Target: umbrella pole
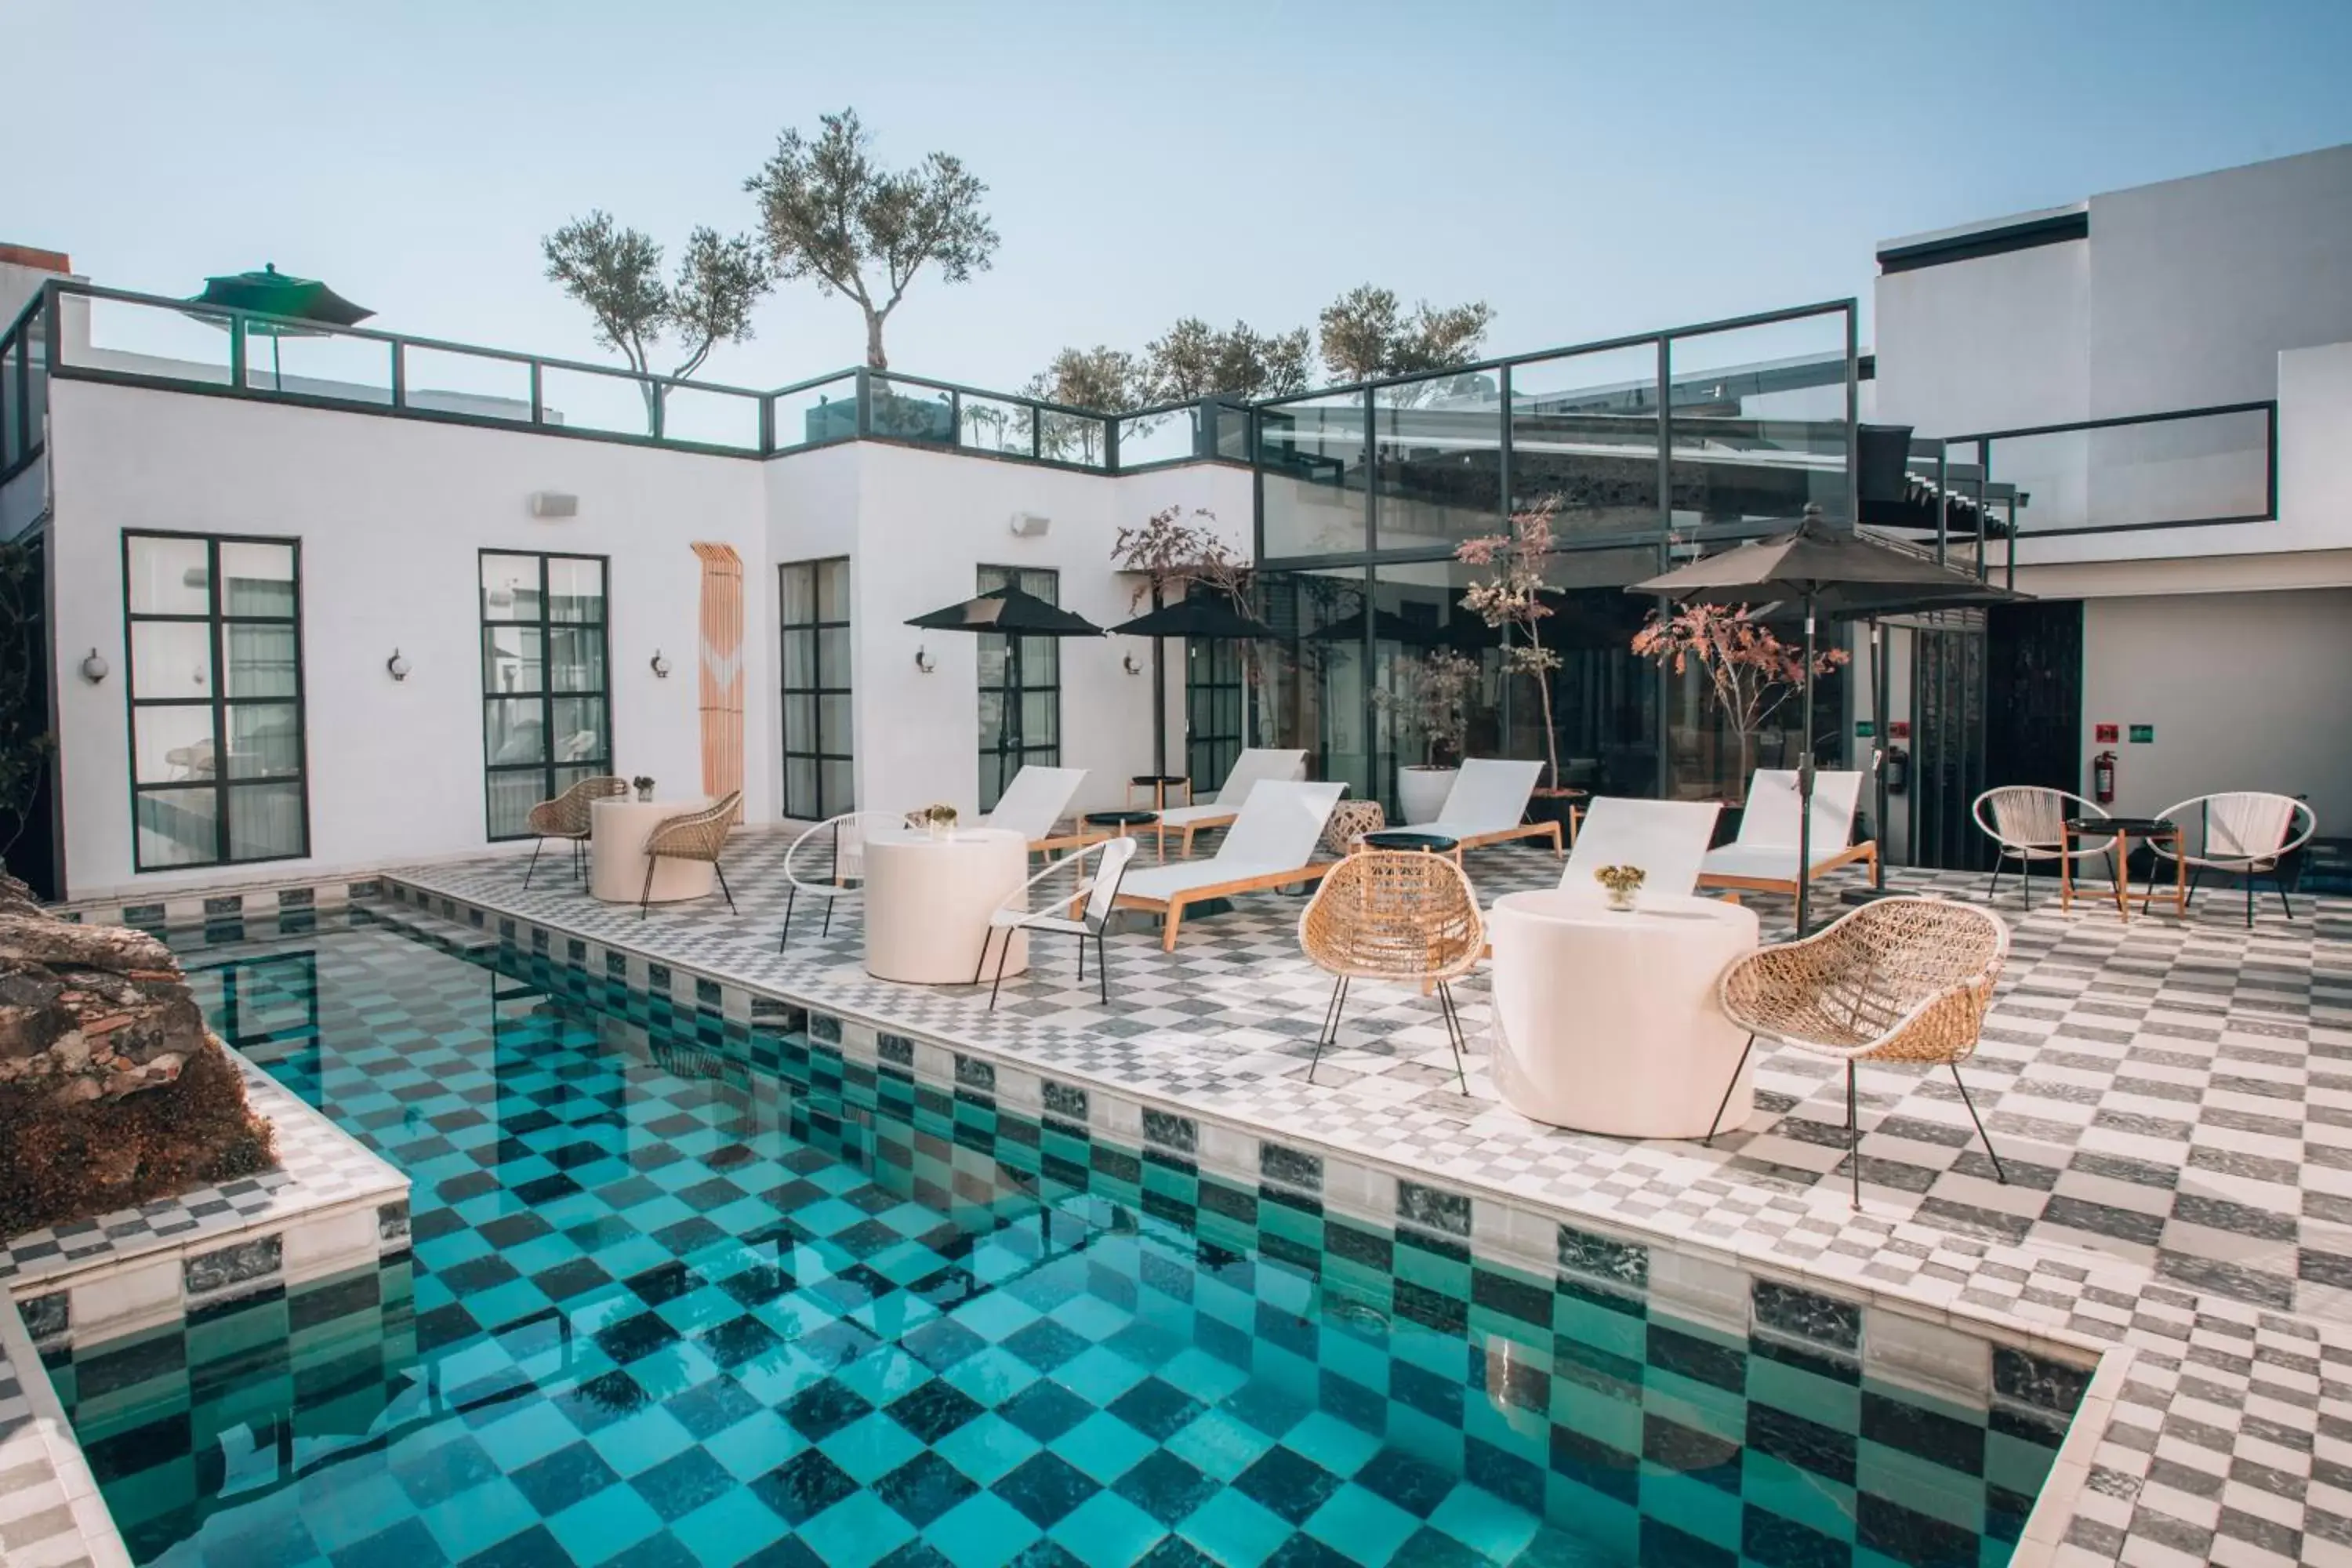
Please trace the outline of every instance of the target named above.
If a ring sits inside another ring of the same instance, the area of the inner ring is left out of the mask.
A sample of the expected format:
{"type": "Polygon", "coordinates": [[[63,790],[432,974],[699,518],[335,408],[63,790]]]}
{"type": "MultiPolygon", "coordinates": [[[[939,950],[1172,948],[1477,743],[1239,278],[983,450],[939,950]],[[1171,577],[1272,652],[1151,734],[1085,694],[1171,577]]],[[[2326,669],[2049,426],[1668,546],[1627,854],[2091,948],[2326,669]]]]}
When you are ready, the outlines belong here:
{"type": "MultiPolygon", "coordinates": [[[[1153,639],[1151,669],[1153,691],[1154,773],[1162,777],[1168,775],[1167,749],[1165,638],[1155,635],[1153,639]]],[[[1161,592],[1156,584],[1151,591],[1152,606],[1155,611],[1163,607],[1161,592]]],[[[1155,797],[1164,799],[1164,790],[1155,797]]]]}
{"type": "Polygon", "coordinates": [[[1887,637],[1885,627],[1875,616],[1869,619],[1873,681],[1874,730],[1876,739],[1875,796],[1873,828],[1880,851],[1873,859],[1873,888],[1884,889],[1884,868],[1892,844],[1887,825],[1890,803],[1886,767],[1890,753],[1891,725],[1887,711],[1891,679],[1886,667],[1887,637]]]}
{"type": "Polygon", "coordinates": [[[281,335],[274,331],[271,334],[273,364],[273,390],[282,394],[282,368],[279,361],[281,335]]]}
{"type": "Polygon", "coordinates": [[[1815,605],[1812,592],[1807,592],[1804,608],[1802,699],[1801,705],[1802,740],[1799,773],[1801,819],[1795,920],[1797,936],[1801,939],[1809,930],[1811,868],[1811,810],[1814,784],[1813,727],[1814,720],[1815,605]]]}

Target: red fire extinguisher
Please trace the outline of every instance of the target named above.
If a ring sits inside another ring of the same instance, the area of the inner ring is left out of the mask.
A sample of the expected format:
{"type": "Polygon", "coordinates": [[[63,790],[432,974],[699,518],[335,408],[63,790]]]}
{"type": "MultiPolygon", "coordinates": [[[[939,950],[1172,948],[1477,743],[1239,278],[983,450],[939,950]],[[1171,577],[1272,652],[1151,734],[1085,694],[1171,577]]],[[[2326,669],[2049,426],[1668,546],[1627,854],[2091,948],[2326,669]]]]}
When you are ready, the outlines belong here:
{"type": "Polygon", "coordinates": [[[2114,803],[2116,790],[2116,754],[2112,751],[2099,752],[2095,758],[2093,772],[2095,799],[2098,804],[2106,805],[2114,803]]]}

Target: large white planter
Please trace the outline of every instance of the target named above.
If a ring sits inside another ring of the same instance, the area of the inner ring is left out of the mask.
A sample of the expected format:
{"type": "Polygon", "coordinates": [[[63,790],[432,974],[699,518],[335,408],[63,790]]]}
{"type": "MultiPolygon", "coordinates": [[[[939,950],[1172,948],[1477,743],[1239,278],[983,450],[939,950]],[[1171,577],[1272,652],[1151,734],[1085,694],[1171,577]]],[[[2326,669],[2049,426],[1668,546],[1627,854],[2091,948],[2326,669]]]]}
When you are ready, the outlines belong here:
{"type": "Polygon", "coordinates": [[[1458,769],[1409,765],[1400,769],[1398,788],[1402,821],[1409,826],[1436,820],[1457,776],[1458,769]]]}

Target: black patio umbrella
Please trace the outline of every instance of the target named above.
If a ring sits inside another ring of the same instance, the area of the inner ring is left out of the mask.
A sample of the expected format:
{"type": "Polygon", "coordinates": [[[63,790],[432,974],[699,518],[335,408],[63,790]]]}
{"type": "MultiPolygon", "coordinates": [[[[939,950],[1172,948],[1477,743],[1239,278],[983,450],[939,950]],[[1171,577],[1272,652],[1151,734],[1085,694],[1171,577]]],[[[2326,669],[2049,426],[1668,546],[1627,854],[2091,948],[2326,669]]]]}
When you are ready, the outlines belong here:
{"type": "Polygon", "coordinates": [[[1008,637],[1007,648],[1010,699],[1003,702],[999,729],[1007,751],[1017,753],[1021,735],[1020,707],[1022,638],[1032,637],[1062,637],[1100,636],[1105,630],[1084,617],[1010,584],[908,620],[906,624],[921,628],[1001,634],[1008,637]]]}
{"type": "MultiPolygon", "coordinates": [[[[341,297],[323,282],[279,273],[271,263],[261,270],[206,278],[205,289],[186,301],[192,306],[225,307],[270,319],[246,321],[247,333],[268,336],[272,340],[273,382],[277,390],[283,390],[278,342],[285,337],[325,336],[334,328],[352,326],[374,313],[341,297]]],[[[230,321],[221,316],[192,310],[188,313],[215,325],[228,327],[230,321]]]]}
{"type": "Polygon", "coordinates": [[[1986,587],[1972,574],[1938,563],[1927,555],[1827,524],[1817,505],[1809,505],[1798,525],[1789,532],[1752,541],[1629,586],[1627,592],[1715,605],[1777,600],[1800,601],[1803,609],[1801,726],[1804,738],[1800,763],[1800,858],[1796,900],[1796,932],[1806,934],[1810,915],[1811,819],[1815,768],[1813,756],[1815,629],[1818,612],[1866,616],[1898,605],[1919,607],[1974,598],[1986,587]]]}
{"type": "Polygon", "coordinates": [[[1212,592],[1192,594],[1171,604],[1164,605],[1108,629],[1112,634],[1150,637],[1153,640],[1154,769],[1158,775],[1167,773],[1165,706],[1164,639],[1171,637],[1199,640],[1270,639],[1276,636],[1271,627],[1241,610],[1226,594],[1212,592]]]}

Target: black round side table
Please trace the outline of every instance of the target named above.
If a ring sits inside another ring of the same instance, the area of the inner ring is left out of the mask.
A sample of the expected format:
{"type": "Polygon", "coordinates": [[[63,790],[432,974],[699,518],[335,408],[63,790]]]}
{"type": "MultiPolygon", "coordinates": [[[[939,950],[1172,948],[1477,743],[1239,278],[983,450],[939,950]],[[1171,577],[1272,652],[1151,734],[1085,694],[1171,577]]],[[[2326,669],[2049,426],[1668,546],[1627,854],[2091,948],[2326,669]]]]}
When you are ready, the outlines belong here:
{"type": "Polygon", "coordinates": [[[1366,832],[1360,839],[1368,847],[1396,851],[1422,851],[1436,853],[1453,853],[1459,849],[1458,840],[1446,835],[1407,828],[1392,828],[1366,832]]]}
{"type": "Polygon", "coordinates": [[[1186,805],[1192,803],[1189,776],[1178,774],[1142,774],[1131,776],[1128,791],[1129,803],[1132,805],[1137,789],[1149,789],[1152,791],[1153,810],[1160,811],[1167,809],[1167,793],[1171,786],[1181,786],[1184,789],[1186,805]]]}
{"type": "MultiPolygon", "coordinates": [[[[1085,815],[1083,820],[1088,828],[1106,830],[1103,837],[1132,837],[1134,829],[1143,826],[1157,826],[1160,819],[1156,811],[1137,809],[1093,811],[1085,815]]],[[[1164,833],[1160,837],[1158,850],[1160,858],[1164,860],[1164,833]]]]}

